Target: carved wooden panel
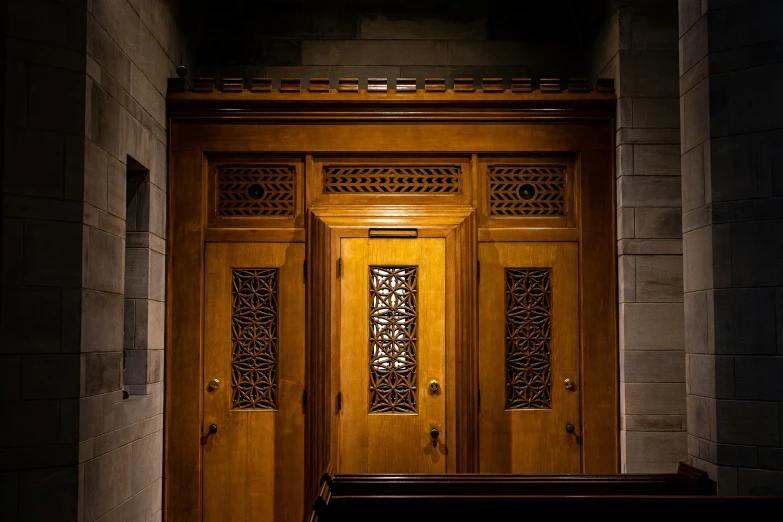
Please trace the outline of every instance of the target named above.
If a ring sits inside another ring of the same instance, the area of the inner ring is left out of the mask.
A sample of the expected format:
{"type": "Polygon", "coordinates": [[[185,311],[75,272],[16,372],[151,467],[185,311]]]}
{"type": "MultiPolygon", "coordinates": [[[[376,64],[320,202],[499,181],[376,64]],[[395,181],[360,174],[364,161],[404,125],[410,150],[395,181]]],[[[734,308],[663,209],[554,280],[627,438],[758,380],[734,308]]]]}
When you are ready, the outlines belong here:
{"type": "Polygon", "coordinates": [[[402,165],[382,166],[365,165],[361,166],[337,166],[323,165],[323,190],[325,194],[458,194],[460,190],[461,165],[450,165],[428,166],[424,165],[406,166],[402,165]]]}
{"type": "Polygon", "coordinates": [[[556,165],[537,166],[532,165],[490,165],[488,171],[489,215],[495,217],[555,217],[564,216],[566,212],[566,165],[556,165]]]}
{"type": "Polygon", "coordinates": [[[415,413],[417,409],[416,393],[417,389],[417,270],[417,266],[370,266],[370,400],[369,409],[370,413],[415,413]]]}
{"type": "Polygon", "coordinates": [[[278,268],[256,268],[254,269],[232,269],[232,335],[232,409],[277,409],[278,295],[278,268]]]}
{"type": "Polygon", "coordinates": [[[295,207],[295,184],[296,168],[292,165],[222,165],[217,167],[217,215],[221,217],[290,217],[294,215],[295,207]]]}
{"type": "Polygon", "coordinates": [[[551,409],[551,270],[538,268],[506,268],[505,273],[506,356],[506,409],[551,409]]]}

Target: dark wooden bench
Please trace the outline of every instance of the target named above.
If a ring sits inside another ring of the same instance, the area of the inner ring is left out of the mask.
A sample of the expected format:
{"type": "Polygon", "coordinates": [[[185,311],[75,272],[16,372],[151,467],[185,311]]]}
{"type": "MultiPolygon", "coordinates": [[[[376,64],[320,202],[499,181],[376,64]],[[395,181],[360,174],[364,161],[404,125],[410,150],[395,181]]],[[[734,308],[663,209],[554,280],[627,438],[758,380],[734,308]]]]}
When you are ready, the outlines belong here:
{"type": "MultiPolygon", "coordinates": [[[[764,500],[745,497],[716,497],[716,484],[702,471],[681,462],[676,474],[561,475],[535,475],[456,474],[436,475],[336,475],[326,473],[322,478],[320,492],[314,504],[310,522],[390,521],[407,522],[449,520],[467,521],[517,519],[534,515],[560,518],[564,517],[583,518],[585,514],[606,515],[608,510],[623,509],[621,505],[628,504],[629,513],[667,515],[687,509],[720,509],[764,500]]],[[[765,499],[771,502],[782,503],[783,499],[765,499]]]]}

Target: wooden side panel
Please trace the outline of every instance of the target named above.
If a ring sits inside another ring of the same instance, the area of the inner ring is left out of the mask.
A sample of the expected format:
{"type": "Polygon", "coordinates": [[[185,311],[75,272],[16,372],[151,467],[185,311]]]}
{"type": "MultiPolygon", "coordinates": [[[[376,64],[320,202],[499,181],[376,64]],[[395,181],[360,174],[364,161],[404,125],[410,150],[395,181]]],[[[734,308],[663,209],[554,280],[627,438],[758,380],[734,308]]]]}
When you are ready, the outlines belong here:
{"type": "Polygon", "coordinates": [[[583,152],[580,157],[581,187],[580,291],[581,336],[583,432],[585,442],[583,448],[583,473],[619,473],[619,377],[617,344],[616,293],[616,260],[614,234],[615,228],[613,158],[612,150],[608,147],[601,152],[583,152]]]}
{"type": "Polygon", "coordinates": [[[202,434],[201,417],[202,348],[203,273],[204,265],[203,249],[205,216],[204,181],[205,165],[200,151],[186,151],[171,154],[170,161],[168,237],[169,247],[167,259],[166,346],[165,445],[164,491],[167,522],[201,522],[201,453],[200,438],[202,434]]]}

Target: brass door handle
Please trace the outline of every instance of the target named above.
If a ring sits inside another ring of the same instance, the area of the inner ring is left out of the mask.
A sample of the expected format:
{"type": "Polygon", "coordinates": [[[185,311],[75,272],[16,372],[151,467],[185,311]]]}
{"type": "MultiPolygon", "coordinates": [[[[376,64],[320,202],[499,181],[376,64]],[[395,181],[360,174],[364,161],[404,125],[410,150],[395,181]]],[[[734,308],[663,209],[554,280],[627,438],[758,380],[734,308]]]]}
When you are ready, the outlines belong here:
{"type": "Polygon", "coordinates": [[[571,379],[567,378],[566,378],[564,382],[565,388],[569,390],[573,390],[575,386],[574,382],[571,379]]]}
{"type": "Polygon", "coordinates": [[[215,378],[210,381],[208,385],[208,389],[210,392],[216,390],[219,386],[219,380],[215,378]]]}
{"type": "Polygon", "coordinates": [[[437,393],[439,389],[439,383],[435,380],[431,380],[429,384],[429,388],[432,393],[437,393]]]}

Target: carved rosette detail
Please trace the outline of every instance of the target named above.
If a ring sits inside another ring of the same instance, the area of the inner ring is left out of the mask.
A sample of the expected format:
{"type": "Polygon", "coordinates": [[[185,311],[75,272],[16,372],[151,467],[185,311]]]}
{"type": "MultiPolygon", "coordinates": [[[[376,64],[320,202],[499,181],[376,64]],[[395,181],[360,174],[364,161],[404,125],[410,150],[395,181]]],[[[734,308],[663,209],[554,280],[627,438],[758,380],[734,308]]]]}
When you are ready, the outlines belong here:
{"type": "Polygon", "coordinates": [[[360,167],[340,166],[323,166],[323,173],[324,178],[323,191],[327,194],[458,194],[460,190],[461,167],[457,165],[447,166],[364,166],[360,167]]]}
{"type": "Polygon", "coordinates": [[[231,321],[232,363],[232,409],[277,409],[278,302],[278,268],[232,269],[232,316],[231,321]]]}
{"type": "Polygon", "coordinates": [[[295,167],[290,165],[265,165],[243,166],[232,165],[217,167],[217,215],[221,217],[288,217],[294,215],[295,189],[295,167]]]}
{"type": "Polygon", "coordinates": [[[417,390],[417,266],[370,266],[370,388],[369,413],[414,413],[418,410],[416,396],[417,390]]]}
{"type": "Polygon", "coordinates": [[[489,171],[488,183],[489,195],[489,215],[500,217],[557,217],[565,215],[566,207],[565,195],[566,177],[566,166],[515,166],[490,166],[489,171]]]}
{"type": "Polygon", "coordinates": [[[505,273],[506,354],[506,409],[551,409],[551,375],[552,371],[551,352],[551,270],[539,268],[506,268],[505,273]]]}

